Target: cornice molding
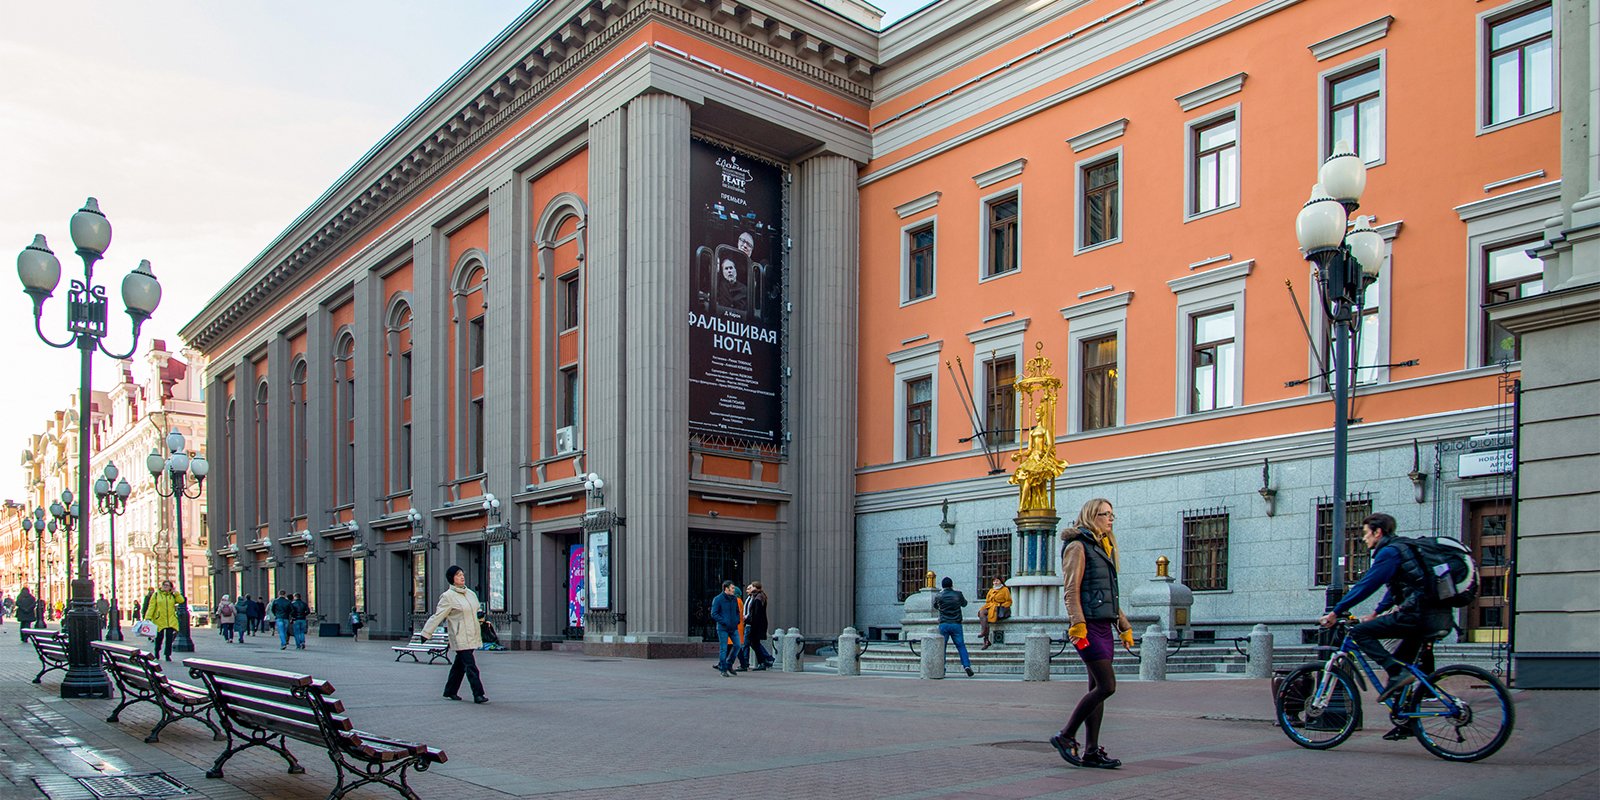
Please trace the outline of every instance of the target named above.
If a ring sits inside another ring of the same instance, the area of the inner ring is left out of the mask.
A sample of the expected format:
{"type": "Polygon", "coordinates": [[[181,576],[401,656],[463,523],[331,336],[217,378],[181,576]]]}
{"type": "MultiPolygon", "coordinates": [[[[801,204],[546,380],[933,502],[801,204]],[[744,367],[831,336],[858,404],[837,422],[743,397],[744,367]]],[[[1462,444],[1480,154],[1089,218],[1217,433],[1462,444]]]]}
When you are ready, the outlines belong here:
{"type": "Polygon", "coordinates": [[[1019,158],[1008,163],[985,171],[972,177],[977,187],[981,189],[1022,174],[1027,162],[1027,158],[1019,158]]]}
{"type": "Polygon", "coordinates": [[[1466,222],[1483,217],[1502,213],[1521,207],[1560,200],[1561,180],[1557,180],[1493,196],[1456,206],[1453,210],[1457,213],[1460,220],[1466,222]]]}
{"type": "Polygon", "coordinates": [[[904,219],[935,207],[937,207],[943,193],[935,191],[916,199],[895,207],[895,211],[899,218],[904,219]]]}
{"type": "Polygon", "coordinates": [[[1067,138],[1066,142],[1075,154],[1085,150],[1113,140],[1121,136],[1125,133],[1129,120],[1125,117],[1067,138]]]}
{"type": "Polygon", "coordinates": [[[1353,49],[1385,37],[1390,26],[1394,21],[1394,16],[1385,16],[1336,35],[1311,44],[1308,48],[1317,61],[1323,61],[1353,49]]]}
{"type": "Polygon", "coordinates": [[[1178,96],[1175,99],[1182,111],[1189,111],[1214,101],[1231,95],[1240,92],[1247,76],[1244,71],[1178,96]]]}

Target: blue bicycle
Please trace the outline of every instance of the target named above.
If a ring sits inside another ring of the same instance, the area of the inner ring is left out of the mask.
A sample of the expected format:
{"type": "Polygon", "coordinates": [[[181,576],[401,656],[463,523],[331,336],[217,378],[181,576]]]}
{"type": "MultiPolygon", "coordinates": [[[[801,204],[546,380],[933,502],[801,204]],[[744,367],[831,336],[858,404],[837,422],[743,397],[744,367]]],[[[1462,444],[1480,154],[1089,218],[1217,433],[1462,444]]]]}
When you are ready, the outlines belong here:
{"type": "MultiPolygon", "coordinates": [[[[1484,759],[1505,745],[1514,727],[1514,708],[1505,685],[1484,669],[1460,664],[1441,667],[1429,675],[1413,664],[1406,666],[1418,680],[1384,702],[1390,709],[1390,720],[1403,735],[1414,735],[1427,751],[1445,760],[1467,762],[1484,759]]],[[[1276,723],[1294,743],[1307,748],[1325,751],[1346,741],[1361,724],[1360,692],[1370,683],[1375,689],[1383,685],[1365,657],[1350,639],[1347,631],[1354,618],[1349,616],[1335,623],[1334,632],[1344,640],[1325,664],[1307,664],[1292,671],[1275,691],[1276,723]]]]}

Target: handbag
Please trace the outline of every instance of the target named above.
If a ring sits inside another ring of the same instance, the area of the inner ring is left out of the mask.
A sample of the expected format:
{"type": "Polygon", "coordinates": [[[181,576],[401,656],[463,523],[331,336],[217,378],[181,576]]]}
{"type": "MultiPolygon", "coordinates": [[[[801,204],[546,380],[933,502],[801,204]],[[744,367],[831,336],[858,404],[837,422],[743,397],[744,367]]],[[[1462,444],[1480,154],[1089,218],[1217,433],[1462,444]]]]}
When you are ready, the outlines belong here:
{"type": "Polygon", "coordinates": [[[1011,608],[1006,606],[997,606],[995,609],[995,621],[1001,621],[1011,617],[1011,608]]]}
{"type": "Polygon", "coordinates": [[[137,635],[143,636],[149,638],[153,638],[157,632],[156,627],[153,622],[147,619],[142,619],[135,623],[133,627],[133,632],[137,635]]]}

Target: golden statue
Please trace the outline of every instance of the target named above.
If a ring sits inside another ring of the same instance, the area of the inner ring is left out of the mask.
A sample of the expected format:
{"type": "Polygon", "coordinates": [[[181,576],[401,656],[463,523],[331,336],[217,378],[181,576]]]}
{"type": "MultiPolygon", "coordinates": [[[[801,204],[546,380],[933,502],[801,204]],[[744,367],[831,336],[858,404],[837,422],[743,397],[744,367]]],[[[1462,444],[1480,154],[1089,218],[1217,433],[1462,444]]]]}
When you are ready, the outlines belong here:
{"type": "MultiPolygon", "coordinates": [[[[1027,444],[1010,458],[1019,464],[1008,482],[1020,487],[1019,516],[1055,516],[1054,483],[1068,463],[1057,457],[1055,449],[1054,412],[1061,381],[1048,373],[1052,362],[1040,354],[1027,361],[1023,376],[1013,382],[1017,392],[1024,397],[1024,406],[1032,410],[1034,423],[1028,433],[1027,444]],[[1034,397],[1042,391],[1042,397],[1034,397]]],[[[1036,344],[1036,351],[1043,351],[1041,342],[1036,344]]]]}

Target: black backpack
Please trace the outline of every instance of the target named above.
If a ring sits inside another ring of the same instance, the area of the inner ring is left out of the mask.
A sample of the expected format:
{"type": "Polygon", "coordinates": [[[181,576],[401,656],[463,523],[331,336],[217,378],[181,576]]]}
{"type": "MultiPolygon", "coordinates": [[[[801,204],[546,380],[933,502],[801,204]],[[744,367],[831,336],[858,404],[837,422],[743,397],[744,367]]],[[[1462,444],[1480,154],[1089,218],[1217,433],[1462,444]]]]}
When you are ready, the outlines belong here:
{"type": "Polygon", "coordinates": [[[1440,536],[1438,537],[1396,538],[1395,542],[1413,561],[1422,577],[1420,592],[1424,605],[1432,607],[1458,608],[1467,606],[1477,597],[1479,589],[1478,570],[1469,548],[1457,539],[1440,536]]]}

